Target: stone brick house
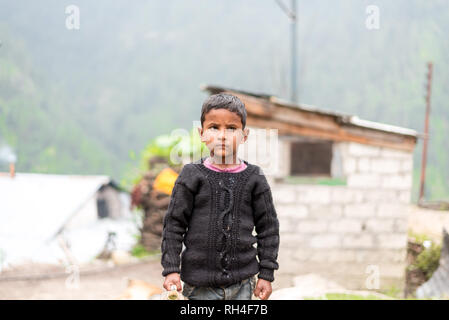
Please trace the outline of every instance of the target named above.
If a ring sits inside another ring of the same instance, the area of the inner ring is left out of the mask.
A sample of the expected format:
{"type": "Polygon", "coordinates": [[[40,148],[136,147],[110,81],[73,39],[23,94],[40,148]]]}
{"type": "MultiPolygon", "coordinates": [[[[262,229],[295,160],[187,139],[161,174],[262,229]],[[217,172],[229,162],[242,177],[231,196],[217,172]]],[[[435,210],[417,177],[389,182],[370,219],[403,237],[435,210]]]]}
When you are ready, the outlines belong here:
{"type": "Polygon", "coordinates": [[[360,119],[354,116],[303,105],[294,105],[275,97],[213,86],[205,86],[201,88],[211,94],[226,92],[236,95],[244,102],[248,112],[247,123],[250,133],[248,141],[239,151],[239,156],[261,166],[270,183],[280,223],[280,246],[279,259],[280,268],[275,274],[275,288],[292,286],[292,276],[308,273],[316,273],[339,283],[349,289],[384,289],[393,286],[403,289],[406,263],[407,227],[412,185],[413,153],[419,134],[414,130],[360,119]]]}

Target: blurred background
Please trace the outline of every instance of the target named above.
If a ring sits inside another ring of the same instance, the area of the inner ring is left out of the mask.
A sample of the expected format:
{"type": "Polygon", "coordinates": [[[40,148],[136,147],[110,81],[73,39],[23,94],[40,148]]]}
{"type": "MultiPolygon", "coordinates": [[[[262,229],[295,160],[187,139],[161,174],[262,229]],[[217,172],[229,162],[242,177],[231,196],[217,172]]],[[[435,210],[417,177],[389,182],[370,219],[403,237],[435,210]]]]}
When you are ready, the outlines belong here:
{"type": "MultiPolygon", "coordinates": [[[[46,174],[50,176],[23,175],[14,186],[4,185],[0,202],[8,197],[10,212],[0,212],[4,273],[11,269],[7,283],[15,288],[28,288],[26,278],[34,268],[25,267],[12,248],[30,253],[22,255],[47,264],[38,275],[50,279],[48,266],[63,261],[66,267],[80,261],[88,261],[116,239],[115,247],[126,259],[148,257],[143,267],[132,266],[123,276],[147,277],[148,263],[153,263],[155,285],[161,287],[159,257],[142,244],[145,214],[151,204],[143,204],[137,185],[146,179],[152,182],[160,172],[149,174],[151,157],[167,155],[165,147],[174,143],[163,139],[174,129],[181,128],[191,131],[193,121],[199,121],[201,106],[208,93],[200,89],[200,84],[212,84],[275,96],[289,101],[294,90],[297,102],[343,113],[355,114],[364,119],[391,124],[424,132],[427,62],[433,62],[432,91],[425,196],[427,200],[449,200],[449,152],[446,139],[449,131],[449,90],[449,40],[449,9],[447,0],[395,0],[297,1],[296,66],[296,86],[291,88],[291,20],[284,10],[292,3],[270,0],[220,1],[216,0],[118,1],[57,0],[19,1],[0,0],[0,171],[9,174],[13,163],[15,173],[46,174]],[[42,246],[19,245],[20,239],[27,236],[41,243],[60,238],[41,260],[42,246]],[[379,29],[369,29],[366,25],[368,5],[379,7],[379,29]],[[66,24],[72,13],[65,9],[72,5],[79,9],[79,28],[69,29],[66,24]],[[52,203],[45,222],[35,215],[42,202],[52,203]],[[79,214],[77,209],[97,205],[96,213],[79,214]],[[21,228],[23,233],[8,234],[9,230],[21,228]],[[44,187],[47,195],[33,198],[44,187]],[[110,209],[101,212],[102,205],[110,209]]],[[[411,202],[418,202],[423,140],[419,139],[413,153],[411,202]]],[[[52,297],[52,287],[34,290],[34,295],[18,291],[16,295],[2,291],[0,286],[0,298],[33,298],[52,297]]],[[[123,286],[121,277],[112,291],[92,297],[116,298],[123,286]]],[[[79,297],[72,292],[55,296],[73,298],[79,297]]],[[[68,274],[59,269],[52,274],[68,274]]]]}
{"type": "MultiPolygon", "coordinates": [[[[66,17],[65,8],[73,2],[50,1],[4,1],[0,3],[1,114],[0,131],[2,143],[10,146],[17,157],[17,170],[26,172],[96,174],[107,174],[120,181],[135,164],[129,153],[138,155],[150,139],[179,127],[190,128],[193,120],[199,120],[200,106],[207,95],[198,88],[203,82],[267,93],[289,99],[290,78],[289,19],[274,0],[234,1],[75,1],[80,10],[80,30],[68,30],[65,25],[66,17]]],[[[297,101],[329,109],[358,114],[361,118],[395,124],[422,132],[424,128],[426,62],[433,61],[435,66],[432,93],[432,104],[428,166],[428,199],[449,198],[449,171],[443,169],[449,161],[444,139],[449,128],[449,117],[445,103],[448,99],[446,87],[449,75],[446,58],[449,44],[445,36],[449,21],[446,1],[375,1],[381,10],[379,31],[365,28],[367,1],[298,1],[297,56],[297,101]]],[[[415,182],[418,182],[422,148],[418,146],[414,155],[415,182]]],[[[2,169],[7,171],[7,164],[3,160],[2,169]]]]}

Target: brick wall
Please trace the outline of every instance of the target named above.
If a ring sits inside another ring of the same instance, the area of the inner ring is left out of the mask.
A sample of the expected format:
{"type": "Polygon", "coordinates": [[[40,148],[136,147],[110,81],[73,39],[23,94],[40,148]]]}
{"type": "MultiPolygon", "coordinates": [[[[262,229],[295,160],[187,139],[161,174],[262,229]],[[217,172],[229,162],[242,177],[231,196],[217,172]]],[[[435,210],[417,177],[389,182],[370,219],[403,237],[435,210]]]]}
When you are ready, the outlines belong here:
{"type": "Polygon", "coordinates": [[[280,223],[280,246],[279,259],[280,268],[275,274],[276,280],[273,288],[278,288],[291,286],[293,276],[311,272],[318,273],[331,279],[350,289],[376,289],[376,282],[372,280],[378,270],[378,278],[379,289],[392,287],[403,288],[406,264],[407,226],[408,217],[411,207],[410,202],[413,160],[411,153],[349,142],[333,143],[332,177],[346,177],[347,186],[299,185],[275,182],[274,178],[288,174],[288,140],[281,140],[277,147],[280,157],[278,173],[267,176],[273,191],[273,196],[280,223]]]}
{"type": "Polygon", "coordinates": [[[280,246],[279,259],[280,268],[275,274],[280,280],[280,287],[287,286],[294,275],[312,272],[319,273],[351,289],[369,289],[366,284],[371,273],[369,267],[374,265],[379,271],[379,288],[392,286],[401,287],[403,283],[407,237],[407,219],[410,206],[407,201],[400,202],[398,195],[403,191],[381,190],[341,186],[297,185],[275,184],[272,190],[280,225],[280,246]]]}

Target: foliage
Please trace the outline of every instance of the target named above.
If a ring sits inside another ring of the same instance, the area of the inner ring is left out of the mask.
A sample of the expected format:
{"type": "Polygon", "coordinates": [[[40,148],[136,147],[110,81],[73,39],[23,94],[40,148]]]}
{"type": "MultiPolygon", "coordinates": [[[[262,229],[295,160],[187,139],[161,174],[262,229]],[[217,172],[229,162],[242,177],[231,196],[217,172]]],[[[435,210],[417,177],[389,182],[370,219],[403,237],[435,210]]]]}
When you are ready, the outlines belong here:
{"type": "Polygon", "coordinates": [[[412,269],[416,268],[421,270],[425,275],[427,280],[431,278],[432,274],[436,271],[439,265],[439,262],[441,250],[441,246],[436,244],[432,243],[430,247],[425,249],[417,256],[416,260],[413,264],[409,266],[412,269]]]}
{"type": "Polygon", "coordinates": [[[137,244],[132,248],[131,252],[132,256],[139,258],[144,258],[150,256],[150,252],[146,250],[144,246],[141,244],[137,244]]]}
{"type": "Polygon", "coordinates": [[[402,298],[401,297],[402,290],[394,285],[391,286],[382,290],[381,289],[381,293],[396,299],[402,298]]]}
{"type": "Polygon", "coordinates": [[[142,175],[150,169],[150,159],[157,156],[165,159],[170,166],[176,166],[180,165],[184,157],[193,158],[208,152],[205,144],[201,142],[200,136],[194,127],[190,132],[184,131],[178,131],[171,134],[161,135],[151,140],[141,152],[139,160],[140,162],[139,168],[132,167],[128,172],[127,178],[122,180],[122,184],[128,187],[128,188],[138,183],[142,177],[142,175]]]}
{"type": "Polygon", "coordinates": [[[414,262],[407,267],[409,271],[415,270],[419,270],[423,272],[427,280],[431,278],[432,274],[438,269],[441,252],[441,245],[437,244],[433,241],[427,236],[423,234],[408,233],[412,235],[415,240],[418,244],[423,245],[423,250],[419,253],[414,262]]]}
{"type": "Polygon", "coordinates": [[[204,153],[207,147],[201,141],[198,132],[193,128],[190,133],[184,132],[180,135],[178,131],[169,135],[161,135],[151,140],[143,150],[141,156],[141,167],[145,170],[151,169],[149,166],[149,161],[152,157],[157,156],[165,158],[170,165],[176,166],[182,161],[182,157],[189,157],[204,153]]]}

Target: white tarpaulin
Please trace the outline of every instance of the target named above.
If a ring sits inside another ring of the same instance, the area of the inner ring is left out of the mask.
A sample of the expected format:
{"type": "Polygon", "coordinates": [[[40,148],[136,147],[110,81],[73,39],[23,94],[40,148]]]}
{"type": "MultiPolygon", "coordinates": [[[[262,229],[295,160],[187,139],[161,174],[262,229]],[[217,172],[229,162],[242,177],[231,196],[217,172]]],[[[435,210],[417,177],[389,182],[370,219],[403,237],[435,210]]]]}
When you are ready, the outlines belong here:
{"type": "Polygon", "coordinates": [[[128,244],[132,242],[132,235],[136,233],[136,227],[130,215],[118,220],[106,219],[98,220],[95,199],[96,193],[101,186],[110,182],[110,178],[106,176],[86,176],[18,173],[12,178],[8,175],[0,176],[0,249],[3,262],[16,263],[20,261],[50,262],[58,262],[58,259],[64,259],[64,254],[54,236],[70,219],[81,213],[88,218],[84,226],[73,229],[68,229],[65,233],[75,257],[81,262],[90,260],[103,246],[107,238],[108,231],[116,232],[117,245],[123,247],[123,243],[128,244]]]}

